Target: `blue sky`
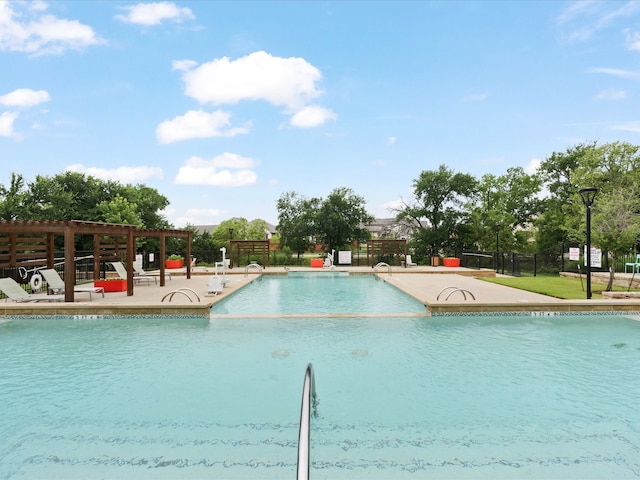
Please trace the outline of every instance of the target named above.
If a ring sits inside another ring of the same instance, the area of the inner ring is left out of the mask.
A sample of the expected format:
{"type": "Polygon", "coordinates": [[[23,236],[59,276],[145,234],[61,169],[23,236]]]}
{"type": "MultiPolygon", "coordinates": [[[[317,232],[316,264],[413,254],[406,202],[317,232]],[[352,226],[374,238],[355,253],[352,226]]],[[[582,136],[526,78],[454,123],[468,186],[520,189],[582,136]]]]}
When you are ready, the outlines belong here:
{"type": "Polygon", "coordinates": [[[206,1],[141,3],[114,1],[0,2],[0,182],[8,186],[11,172],[21,173],[27,181],[71,170],[126,183],[144,183],[170,199],[165,215],[174,226],[216,224],[231,217],[260,218],[277,224],[276,201],[283,192],[294,191],[308,197],[325,197],[336,187],[348,187],[365,198],[370,214],[386,218],[400,198],[411,199],[412,182],[422,172],[445,164],[457,172],[500,175],[516,165],[532,172],[541,159],[581,142],[640,141],[640,2],[552,1],[337,2],[206,1]]]}

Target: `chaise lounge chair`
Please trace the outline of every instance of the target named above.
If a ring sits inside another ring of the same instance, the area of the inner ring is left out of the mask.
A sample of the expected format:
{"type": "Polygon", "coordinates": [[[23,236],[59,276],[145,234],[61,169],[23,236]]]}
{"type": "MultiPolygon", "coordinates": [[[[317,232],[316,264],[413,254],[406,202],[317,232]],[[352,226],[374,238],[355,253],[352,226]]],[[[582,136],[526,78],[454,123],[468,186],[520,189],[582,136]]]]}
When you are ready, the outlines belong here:
{"type": "Polygon", "coordinates": [[[46,301],[50,302],[57,301],[64,301],[64,295],[28,294],[16,281],[11,278],[0,278],[0,290],[5,296],[7,301],[10,299],[15,302],[33,302],[46,301]]]}
{"type": "MultiPolygon", "coordinates": [[[[114,268],[120,279],[127,280],[128,277],[126,268],[122,262],[110,262],[114,268]]],[[[133,279],[136,283],[146,279],[148,285],[152,279],[157,284],[157,278],[153,276],[145,274],[146,275],[134,275],[133,279]]]]}
{"type": "Polygon", "coordinates": [[[406,255],[406,261],[405,263],[406,267],[416,267],[417,265],[417,263],[412,262],[412,256],[410,255],[406,255]]]}
{"type": "MultiPolygon", "coordinates": [[[[65,290],[65,284],[64,282],[56,270],[52,269],[42,269],[38,271],[44,278],[48,286],[48,290],[55,294],[63,294],[65,290]]],[[[104,298],[104,287],[98,287],[90,285],[74,285],[74,292],[79,293],[89,293],[89,299],[92,300],[92,293],[102,293],[102,297],[104,298]]]]}
{"type": "MultiPolygon", "coordinates": [[[[153,277],[157,284],[157,279],[160,275],[160,273],[151,273],[144,270],[142,266],[137,262],[133,262],[134,276],[134,280],[138,277],[153,277]]],[[[167,278],[171,281],[171,272],[165,272],[165,279],[167,278]]]]}

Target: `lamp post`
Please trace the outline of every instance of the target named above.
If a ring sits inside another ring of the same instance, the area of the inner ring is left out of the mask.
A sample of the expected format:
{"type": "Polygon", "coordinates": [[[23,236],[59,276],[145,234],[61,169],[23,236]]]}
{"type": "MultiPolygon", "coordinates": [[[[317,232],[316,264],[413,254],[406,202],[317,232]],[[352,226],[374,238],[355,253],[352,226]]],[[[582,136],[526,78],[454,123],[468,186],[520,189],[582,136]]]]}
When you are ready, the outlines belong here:
{"type": "Polygon", "coordinates": [[[591,287],[591,207],[598,190],[593,187],[579,189],[579,193],[586,208],[586,281],[587,289],[586,298],[590,300],[592,296],[591,287]]]}
{"type": "Polygon", "coordinates": [[[497,273],[499,269],[499,259],[498,261],[499,253],[499,233],[501,225],[497,222],[494,226],[495,231],[496,235],[496,246],[495,267],[497,273]]]}

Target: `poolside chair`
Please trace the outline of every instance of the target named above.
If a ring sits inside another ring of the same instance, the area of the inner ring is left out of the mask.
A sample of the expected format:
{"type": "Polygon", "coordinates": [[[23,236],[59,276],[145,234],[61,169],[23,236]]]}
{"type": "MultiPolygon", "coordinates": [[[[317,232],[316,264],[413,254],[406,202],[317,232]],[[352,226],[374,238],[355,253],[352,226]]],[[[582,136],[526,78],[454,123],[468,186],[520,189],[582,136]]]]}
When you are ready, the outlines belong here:
{"type": "Polygon", "coordinates": [[[635,262],[625,263],[625,273],[627,273],[627,267],[632,267],[632,271],[638,273],[636,272],[640,272],[640,254],[638,254],[637,253],[635,262]]]}
{"type": "Polygon", "coordinates": [[[0,278],[0,290],[5,296],[7,301],[10,299],[15,302],[33,302],[46,301],[50,302],[55,301],[64,301],[64,295],[31,294],[25,291],[16,281],[11,278],[0,278]]]}
{"type": "MultiPolygon", "coordinates": [[[[134,261],[133,265],[134,273],[134,278],[145,277],[145,276],[149,277],[153,277],[157,284],[157,279],[160,275],[160,273],[153,273],[145,271],[140,263],[134,261]]],[[[171,273],[165,271],[165,278],[169,278],[171,281],[171,273]]]]}
{"type": "MultiPolygon", "coordinates": [[[[52,269],[42,269],[38,271],[44,278],[48,286],[48,290],[55,294],[63,294],[65,290],[65,283],[56,270],[52,269]]],[[[104,298],[104,287],[98,287],[86,284],[88,285],[74,285],[74,292],[79,293],[89,293],[89,299],[92,300],[92,293],[102,293],[102,297],[104,298]]]]}
{"type": "MultiPolygon", "coordinates": [[[[122,262],[110,262],[117,274],[119,278],[126,281],[128,277],[126,268],[122,262]]],[[[153,279],[156,284],[158,279],[150,275],[144,275],[134,275],[133,280],[135,282],[139,282],[143,280],[147,281],[147,285],[151,283],[149,282],[153,279]]]]}
{"type": "Polygon", "coordinates": [[[417,263],[412,262],[412,258],[411,255],[406,255],[406,258],[405,263],[406,267],[416,267],[417,265],[417,263]]]}

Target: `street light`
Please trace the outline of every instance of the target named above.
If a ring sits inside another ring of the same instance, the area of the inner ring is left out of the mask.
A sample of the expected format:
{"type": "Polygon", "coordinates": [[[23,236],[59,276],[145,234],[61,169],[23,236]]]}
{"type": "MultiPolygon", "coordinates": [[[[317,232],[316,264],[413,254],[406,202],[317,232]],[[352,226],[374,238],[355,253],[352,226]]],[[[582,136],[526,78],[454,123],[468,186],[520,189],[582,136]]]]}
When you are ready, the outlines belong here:
{"type": "Polygon", "coordinates": [[[579,189],[579,193],[586,208],[586,271],[587,299],[591,299],[592,295],[591,288],[591,207],[598,190],[593,187],[579,189]]]}
{"type": "Polygon", "coordinates": [[[497,273],[499,269],[499,263],[498,259],[499,255],[499,233],[501,225],[497,222],[494,226],[495,231],[496,235],[496,246],[495,267],[497,273]]]}

